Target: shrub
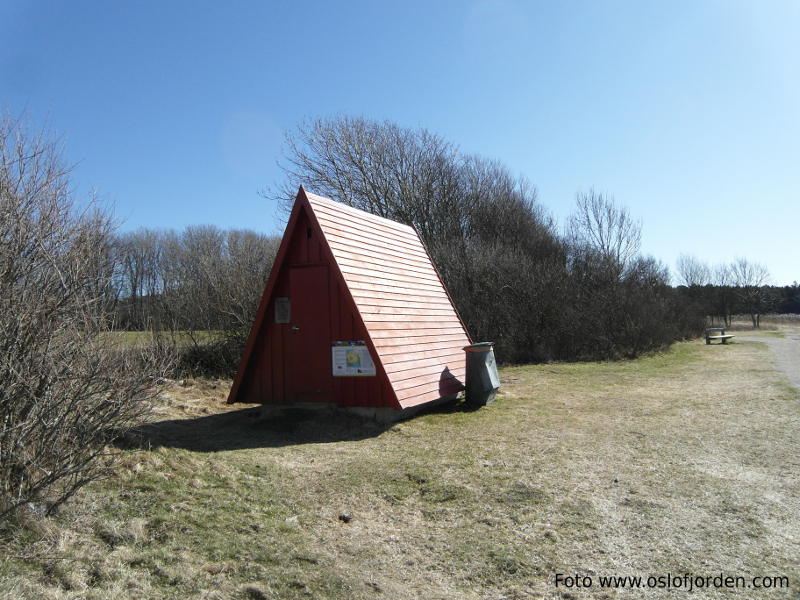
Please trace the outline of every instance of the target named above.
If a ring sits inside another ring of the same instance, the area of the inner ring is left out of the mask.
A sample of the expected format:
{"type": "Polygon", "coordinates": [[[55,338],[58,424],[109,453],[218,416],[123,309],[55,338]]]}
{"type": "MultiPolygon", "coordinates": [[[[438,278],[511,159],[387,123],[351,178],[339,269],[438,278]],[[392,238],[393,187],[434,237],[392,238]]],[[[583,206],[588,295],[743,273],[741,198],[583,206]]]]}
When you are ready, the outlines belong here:
{"type": "Polygon", "coordinates": [[[72,200],[67,169],[63,165],[57,146],[42,135],[30,135],[18,122],[5,117],[0,124],[0,329],[0,518],[29,502],[49,513],[82,486],[105,472],[113,463],[107,447],[116,432],[135,423],[147,409],[153,381],[148,377],[163,360],[151,348],[120,350],[106,334],[106,299],[113,267],[110,250],[112,225],[109,217],[91,203],[80,210],[72,200]]]}

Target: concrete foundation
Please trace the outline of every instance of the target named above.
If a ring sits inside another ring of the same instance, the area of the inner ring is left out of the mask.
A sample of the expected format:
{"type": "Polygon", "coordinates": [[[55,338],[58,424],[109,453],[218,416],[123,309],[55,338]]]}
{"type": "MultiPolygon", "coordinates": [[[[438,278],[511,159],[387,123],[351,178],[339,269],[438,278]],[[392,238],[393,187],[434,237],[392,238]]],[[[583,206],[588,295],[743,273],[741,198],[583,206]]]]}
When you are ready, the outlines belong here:
{"type": "Polygon", "coordinates": [[[284,416],[289,413],[301,412],[306,413],[311,417],[327,415],[351,415],[370,420],[383,424],[395,423],[410,418],[419,413],[457,400],[457,394],[415,407],[400,410],[378,407],[356,407],[342,406],[332,403],[310,402],[302,402],[287,404],[263,404],[259,414],[260,419],[270,419],[284,416]]]}

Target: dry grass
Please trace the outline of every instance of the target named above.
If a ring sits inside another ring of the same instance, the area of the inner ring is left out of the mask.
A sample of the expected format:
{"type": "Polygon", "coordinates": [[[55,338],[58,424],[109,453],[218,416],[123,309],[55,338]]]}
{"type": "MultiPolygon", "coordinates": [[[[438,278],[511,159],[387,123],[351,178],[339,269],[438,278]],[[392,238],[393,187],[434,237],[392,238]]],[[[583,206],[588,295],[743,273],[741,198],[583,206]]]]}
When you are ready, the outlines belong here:
{"type": "MultiPolygon", "coordinates": [[[[90,486],[55,519],[33,521],[5,546],[6,558],[0,565],[0,593],[9,598],[428,598],[674,598],[663,590],[641,590],[631,594],[598,588],[597,576],[678,573],[790,576],[794,594],[800,583],[800,481],[800,443],[796,434],[800,411],[798,395],[772,367],[766,347],[739,337],[734,344],[706,346],[702,341],[677,345],[670,353],[629,362],[540,365],[505,369],[503,390],[496,403],[477,412],[443,411],[386,428],[351,418],[290,418],[258,424],[253,409],[223,408],[228,382],[190,381],[168,388],[160,416],[124,451],[125,467],[115,479],[90,486]],[[596,586],[587,590],[555,589],[554,573],[592,574],[596,586]]],[[[711,591],[693,593],[692,598],[757,597],[752,590],[727,593],[711,591]]],[[[792,597],[785,590],[763,595],[772,598],[792,597]]]]}
{"type": "Polygon", "coordinates": [[[731,325],[729,329],[735,331],[756,331],[761,332],[768,331],[781,331],[786,329],[796,331],[800,325],[800,315],[796,314],[765,314],[760,316],[760,329],[755,329],[752,324],[752,321],[749,315],[734,315],[731,320],[731,325]]]}

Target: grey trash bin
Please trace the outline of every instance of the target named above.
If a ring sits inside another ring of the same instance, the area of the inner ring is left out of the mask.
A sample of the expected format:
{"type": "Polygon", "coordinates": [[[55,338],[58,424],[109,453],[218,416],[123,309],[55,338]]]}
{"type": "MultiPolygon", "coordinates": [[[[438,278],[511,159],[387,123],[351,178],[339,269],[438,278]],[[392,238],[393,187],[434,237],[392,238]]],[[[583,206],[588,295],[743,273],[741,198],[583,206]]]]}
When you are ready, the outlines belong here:
{"type": "Polygon", "coordinates": [[[477,408],[492,402],[500,385],[500,380],[497,370],[493,348],[494,342],[481,342],[464,347],[466,354],[466,405],[477,408]]]}

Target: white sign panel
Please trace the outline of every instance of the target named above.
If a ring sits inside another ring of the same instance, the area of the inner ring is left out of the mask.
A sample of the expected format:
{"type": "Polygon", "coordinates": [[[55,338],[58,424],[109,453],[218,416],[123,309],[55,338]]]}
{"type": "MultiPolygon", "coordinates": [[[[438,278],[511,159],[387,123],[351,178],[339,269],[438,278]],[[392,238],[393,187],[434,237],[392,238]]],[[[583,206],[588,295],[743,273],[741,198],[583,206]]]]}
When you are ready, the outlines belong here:
{"type": "Polygon", "coordinates": [[[332,372],[333,376],[376,376],[376,368],[368,349],[364,341],[338,341],[332,343],[332,372]]]}

